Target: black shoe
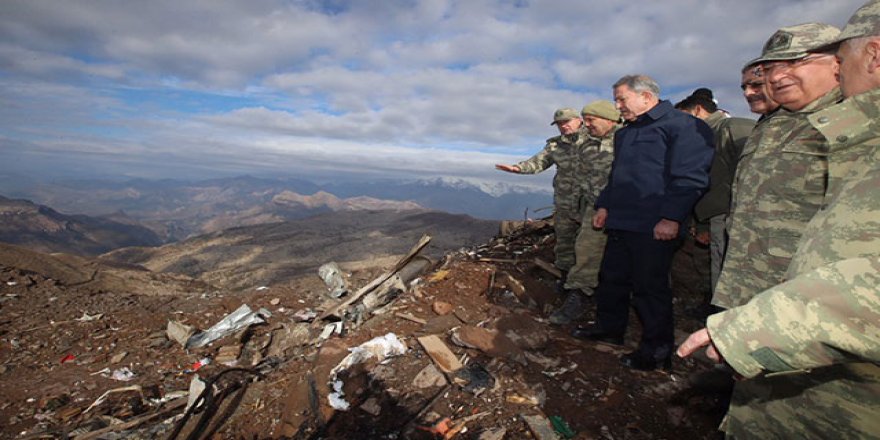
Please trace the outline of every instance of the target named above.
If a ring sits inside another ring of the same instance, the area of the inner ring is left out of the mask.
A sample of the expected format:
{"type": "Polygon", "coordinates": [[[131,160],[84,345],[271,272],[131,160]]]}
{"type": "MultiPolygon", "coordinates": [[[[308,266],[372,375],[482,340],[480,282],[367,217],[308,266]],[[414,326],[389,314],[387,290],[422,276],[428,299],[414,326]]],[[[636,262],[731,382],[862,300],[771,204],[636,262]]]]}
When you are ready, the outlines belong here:
{"type": "Polygon", "coordinates": [[[620,360],[621,364],[629,368],[644,371],[649,371],[656,370],[661,368],[667,371],[671,369],[671,352],[660,358],[647,354],[642,351],[638,350],[622,356],[620,360]]]}
{"type": "Polygon", "coordinates": [[[571,336],[580,339],[606,343],[616,345],[623,345],[624,343],[623,336],[608,333],[603,331],[602,329],[595,325],[583,327],[578,327],[571,332],[571,336]]]}

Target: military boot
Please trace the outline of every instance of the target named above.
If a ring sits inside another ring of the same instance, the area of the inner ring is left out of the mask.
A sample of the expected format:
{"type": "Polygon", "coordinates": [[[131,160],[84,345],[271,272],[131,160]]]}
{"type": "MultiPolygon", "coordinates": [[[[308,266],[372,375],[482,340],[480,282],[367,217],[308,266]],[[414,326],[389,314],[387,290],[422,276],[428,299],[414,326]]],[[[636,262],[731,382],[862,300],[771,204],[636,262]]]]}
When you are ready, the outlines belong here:
{"type": "Polygon", "coordinates": [[[586,300],[583,293],[578,289],[568,290],[568,294],[563,302],[549,318],[549,323],[556,325],[566,325],[578,319],[584,314],[585,310],[586,300]]]}

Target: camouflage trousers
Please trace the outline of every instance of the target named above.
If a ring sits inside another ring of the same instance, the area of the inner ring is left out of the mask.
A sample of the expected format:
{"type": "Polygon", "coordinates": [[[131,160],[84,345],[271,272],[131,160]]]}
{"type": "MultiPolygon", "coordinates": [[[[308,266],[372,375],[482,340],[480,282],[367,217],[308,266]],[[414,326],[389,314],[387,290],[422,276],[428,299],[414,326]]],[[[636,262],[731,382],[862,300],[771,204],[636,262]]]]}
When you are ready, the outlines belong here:
{"type": "Polygon", "coordinates": [[[579,217],[574,211],[557,209],[554,215],[554,229],[556,237],[555,252],[555,266],[562,271],[568,271],[574,266],[576,261],[575,244],[576,239],[580,226],[579,217]]]}
{"type": "Polygon", "coordinates": [[[709,218],[710,224],[710,242],[709,246],[710,250],[711,272],[711,291],[714,292],[722,269],[722,265],[726,249],[727,239],[725,226],[727,216],[725,213],[709,218]]]}
{"type": "Polygon", "coordinates": [[[598,285],[600,269],[607,239],[604,230],[595,230],[590,223],[595,212],[594,208],[588,208],[585,213],[574,245],[575,263],[568,274],[567,281],[564,287],[568,289],[580,289],[586,292],[595,289],[598,285]]]}

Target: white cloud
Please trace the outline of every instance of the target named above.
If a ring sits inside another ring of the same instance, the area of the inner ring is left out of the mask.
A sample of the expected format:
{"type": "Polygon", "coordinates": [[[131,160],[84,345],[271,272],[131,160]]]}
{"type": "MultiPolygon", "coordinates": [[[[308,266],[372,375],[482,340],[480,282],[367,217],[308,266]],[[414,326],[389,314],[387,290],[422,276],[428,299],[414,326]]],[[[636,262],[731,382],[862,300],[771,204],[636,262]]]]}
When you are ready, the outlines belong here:
{"type": "Polygon", "coordinates": [[[765,39],[778,27],[817,19],[841,26],[862,0],[794,0],[776,1],[675,0],[662,2],[553,1],[425,0],[364,1],[268,0],[112,2],[32,0],[6,3],[0,18],[0,137],[26,147],[59,155],[65,148],[127,163],[174,158],[180,166],[256,169],[295,167],[379,174],[412,172],[499,178],[490,166],[496,161],[512,161],[537,151],[554,132],[548,124],[553,109],[562,106],[578,107],[593,99],[610,97],[610,84],[625,73],[647,73],[658,79],[667,97],[677,101],[698,86],[712,87],[723,108],[748,117],[738,86],[740,65],[758,54],[765,39]]]}

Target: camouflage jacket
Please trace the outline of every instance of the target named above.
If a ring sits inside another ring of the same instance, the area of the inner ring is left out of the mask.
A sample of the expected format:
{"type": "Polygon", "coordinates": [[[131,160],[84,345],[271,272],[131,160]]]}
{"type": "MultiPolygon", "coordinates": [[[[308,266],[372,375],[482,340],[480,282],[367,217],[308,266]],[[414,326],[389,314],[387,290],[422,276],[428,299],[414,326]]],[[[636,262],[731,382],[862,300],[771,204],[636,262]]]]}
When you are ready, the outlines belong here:
{"type": "Polygon", "coordinates": [[[572,213],[578,213],[582,188],[579,174],[582,169],[580,162],[583,149],[592,139],[586,131],[582,129],[574,134],[558,136],[548,139],[545,147],[539,152],[530,158],[516,164],[522,174],[534,174],[542,172],[554,164],[557,168],[553,181],[554,195],[554,203],[556,210],[572,213]]]}
{"type": "Polygon", "coordinates": [[[731,192],[735,171],[747,140],[755,126],[755,121],[748,119],[727,117],[722,111],[717,111],[704,120],[714,132],[715,155],[710,170],[710,187],[708,191],[695,205],[694,212],[698,221],[706,221],[710,218],[718,215],[728,213],[730,205],[731,192]]]}
{"type": "Polygon", "coordinates": [[[614,155],[614,134],[621,126],[615,124],[611,131],[605,136],[601,138],[591,137],[589,142],[584,146],[580,159],[581,170],[577,173],[582,184],[581,191],[581,202],[579,208],[582,215],[590,207],[594,205],[601,191],[607,183],[614,155]]]}
{"type": "Polygon", "coordinates": [[[808,116],[841,101],[840,90],[836,88],[799,111],[793,112],[782,109],[760,122],[747,141],[736,172],[731,209],[727,226],[729,240],[722,271],[712,300],[713,304],[726,309],[746,303],[754,295],[781,282],[806,224],[819,209],[826,191],[828,142],[809,122],[808,116]]]}
{"type": "Polygon", "coordinates": [[[765,398],[752,401],[748,410],[771,413],[772,426],[737,426],[737,412],[743,410],[732,404],[728,432],[734,436],[748,437],[748,431],[736,432],[740,429],[759,429],[762,437],[799,438],[880,438],[880,270],[880,167],[880,89],[851,98],[809,117],[811,124],[829,140],[829,189],[822,209],[809,223],[787,274],[790,280],[760,294],[747,304],[710,317],[707,324],[714,343],[729,364],[746,378],[768,373],[758,383],[766,387],[765,398]]]}

